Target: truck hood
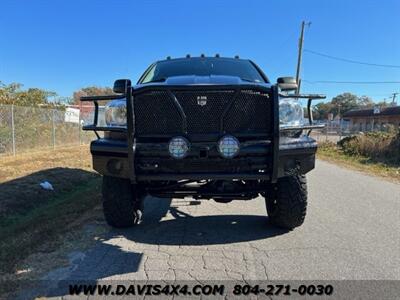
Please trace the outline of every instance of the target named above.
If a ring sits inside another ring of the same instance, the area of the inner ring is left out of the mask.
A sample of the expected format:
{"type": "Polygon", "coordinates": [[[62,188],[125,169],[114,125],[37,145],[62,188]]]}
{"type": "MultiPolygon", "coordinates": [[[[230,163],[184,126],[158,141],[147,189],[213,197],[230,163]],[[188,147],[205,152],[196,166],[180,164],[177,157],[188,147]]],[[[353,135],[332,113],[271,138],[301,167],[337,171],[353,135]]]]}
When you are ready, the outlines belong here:
{"type": "Polygon", "coordinates": [[[253,82],[247,81],[235,76],[215,75],[205,76],[189,75],[184,76],[175,76],[167,78],[164,82],[156,82],[136,85],[135,88],[149,87],[154,85],[159,86],[186,86],[209,85],[251,85],[269,87],[272,85],[264,82],[253,82]]]}

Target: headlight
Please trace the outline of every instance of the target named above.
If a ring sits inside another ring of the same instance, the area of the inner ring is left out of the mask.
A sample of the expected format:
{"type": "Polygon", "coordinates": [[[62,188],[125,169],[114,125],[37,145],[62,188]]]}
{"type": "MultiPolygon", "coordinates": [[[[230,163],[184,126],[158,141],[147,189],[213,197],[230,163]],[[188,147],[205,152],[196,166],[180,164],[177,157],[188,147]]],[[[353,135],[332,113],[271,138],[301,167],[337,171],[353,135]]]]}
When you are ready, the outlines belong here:
{"type": "Polygon", "coordinates": [[[124,99],[120,99],[116,100],[113,100],[106,104],[105,109],[105,120],[107,125],[110,126],[126,126],[127,124],[127,119],[126,100],[124,99]]]}
{"type": "Polygon", "coordinates": [[[169,152],[172,157],[179,159],[183,158],[187,155],[189,148],[189,142],[183,137],[175,137],[171,139],[169,143],[169,152]]]}
{"type": "Polygon", "coordinates": [[[282,99],[279,103],[279,114],[280,128],[285,127],[302,126],[304,123],[304,115],[303,108],[299,102],[298,100],[290,99],[282,99]]]}
{"type": "Polygon", "coordinates": [[[225,158],[232,158],[237,155],[238,151],[239,153],[240,146],[239,142],[235,137],[227,135],[227,136],[222,137],[218,143],[218,149],[220,154],[225,158]]]}

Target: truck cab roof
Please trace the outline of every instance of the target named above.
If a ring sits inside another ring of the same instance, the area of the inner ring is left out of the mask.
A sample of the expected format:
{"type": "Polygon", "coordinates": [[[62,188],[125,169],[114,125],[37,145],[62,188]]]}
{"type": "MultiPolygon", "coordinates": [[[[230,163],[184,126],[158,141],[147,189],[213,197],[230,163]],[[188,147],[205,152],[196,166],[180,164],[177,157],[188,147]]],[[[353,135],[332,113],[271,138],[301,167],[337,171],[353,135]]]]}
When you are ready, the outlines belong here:
{"type": "Polygon", "coordinates": [[[170,59],[161,60],[154,63],[145,71],[138,81],[138,85],[155,84],[153,83],[170,85],[189,84],[240,84],[244,83],[249,84],[268,84],[269,80],[257,65],[250,60],[245,59],[222,57],[190,57],[170,59]]]}

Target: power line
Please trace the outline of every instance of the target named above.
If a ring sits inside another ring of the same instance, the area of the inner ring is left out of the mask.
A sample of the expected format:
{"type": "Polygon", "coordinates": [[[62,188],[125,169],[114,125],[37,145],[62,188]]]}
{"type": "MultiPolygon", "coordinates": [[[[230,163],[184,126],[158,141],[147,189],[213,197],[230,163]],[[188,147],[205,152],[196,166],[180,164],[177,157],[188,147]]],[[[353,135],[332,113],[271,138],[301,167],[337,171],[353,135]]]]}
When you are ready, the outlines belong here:
{"type": "Polygon", "coordinates": [[[302,81],[311,84],[326,84],[324,83],[331,84],[400,84],[400,81],[332,81],[326,80],[312,81],[303,79],[302,81]]]}
{"type": "Polygon", "coordinates": [[[400,68],[400,65],[392,65],[380,64],[364,62],[343,58],[338,57],[325,54],[311,50],[307,49],[302,50],[305,52],[307,52],[316,55],[331,59],[345,62],[349,63],[365,65],[378,67],[395,68],[400,68]]]}

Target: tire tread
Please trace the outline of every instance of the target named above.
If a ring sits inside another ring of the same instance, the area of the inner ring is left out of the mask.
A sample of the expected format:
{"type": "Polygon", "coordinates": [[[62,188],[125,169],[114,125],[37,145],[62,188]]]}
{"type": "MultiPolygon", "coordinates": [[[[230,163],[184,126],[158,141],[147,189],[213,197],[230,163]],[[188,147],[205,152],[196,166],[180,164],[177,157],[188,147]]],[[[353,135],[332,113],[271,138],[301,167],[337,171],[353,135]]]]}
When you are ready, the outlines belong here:
{"type": "Polygon", "coordinates": [[[134,226],[137,222],[135,215],[135,190],[129,180],[106,176],[104,176],[103,179],[102,191],[103,199],[103,210],[106,221],[111,227],[122,228],[134,226]]]}
{"type": "Polygon", "coordinates": [[[307,208],[307,184],[305,175],[294,175],[280,178],[277,183],[277,191],[274,193],[275,197],[267,193],[266,198],[266,202],[267,210],[271,223],[280,227],[287,229],[292,229],[301,225],[302,225],[305,219],[307,208]],[[271,207],[270,200],[277,200],[275,215],[271,213],[271,207]]]}

